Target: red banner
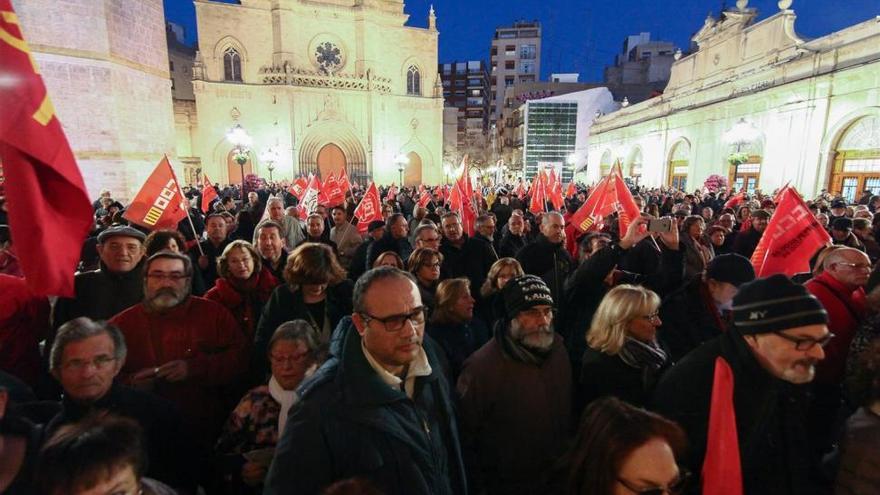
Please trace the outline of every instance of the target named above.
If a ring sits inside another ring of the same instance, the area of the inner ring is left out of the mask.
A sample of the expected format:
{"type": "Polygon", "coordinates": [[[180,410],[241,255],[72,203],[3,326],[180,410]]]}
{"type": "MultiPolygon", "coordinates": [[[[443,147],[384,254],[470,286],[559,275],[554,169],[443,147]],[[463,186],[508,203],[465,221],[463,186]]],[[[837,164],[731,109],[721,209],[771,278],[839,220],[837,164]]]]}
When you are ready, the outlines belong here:
{"type": "Polygon", "coordinates": [[[307,179],[301,176],[295,180],[288,190],[291,194],[301,201],[307,187],[309,183],[307,179]]]}
{"type": "Polygon", "coordinates": [[[322,190],[324,198],[324,202],[321,204],[330,208],[342,204],[346,198],[343,190],[339,186],[337,178],[331,173],[323,185],[323,189],[322,190]]]}
{"type": "Polygon", "coordinates": [[[570,220],[580,231],[586,232],[598,224],[600,227],[604,217],[614,211],[614,196],[617,196],[612,185],[610,188],[610,178],[614,175],[612,174],[602,178],[602,179],[592,190],[590,194],[582,206],[572,216],[570,220]]]}
{"type": "Polygon", "coordinates": [[[568,186],[567,186],[565,194],[565,198],[569,199],[573,198],[576,194],[576,188],[573,182],[574,181],[570,182],[569,182],[568,186]]]}
{"type": "Polygon", "coordinates": [[[202,212],[207,213],[209,212],[210,205],[212,201],[218,197],[218,195],[215,189],[205,174],[203,174],[203,184],[202,195],[201,208],[202,212]]]}
{"type": "Polygon", "coordinates": [[[37,295],[74,296],[73,277],[84,241],[93,224],[93,210],[81,174],[34,60],[24,39],[16,16],[9,0],[0,0],[0,76],[4,81],[0,86],[0,161],[4,163],[6,205],[10,227],[21,266],[29,288],[37,295]]]}
{"type": "Polygon", "coordinates": [[[422,192],[417,204],[418,206],[423,208],[425,207],[431,202],[432,198],[431,194],[426,190],[422,192]]]}
{"type": "Polygon", "coordinates": [[[544,179],[543,170],[537,174],[532,184],[530,191],[531,195],[529,207],[529,211],[537,215],[537,214],[545,211],[546,207],[546,187],[544,183],[544,179]]]}
{"type": "Polygon", "coordinates": [[[553,206],[554,210],[560,210],[564,205],[564,200],[562,190],[561,180],[556,176],[555,169],[551,169],[548,180],[548,184],[545,184],[545,194],[553,206]]]}
{"type": "Polygon", "coordinates": [[[383,220],[380,198],[375,183],[371,183],[361,201],[354,211],[354,217],[358,219],[358,231],[362,234],[366,233],[370,222],[377,220],[383,220]]]}
{"type": "Polygon", "coordinates": [[[743,495],[743,486],[734,401],[734,376],[729,364],[721,357],[717,357],[715,363],[713,385],[711,397],[706,449],[702,471],[702,494],[707,495],[743,495]]]}
{"type": "Polygon", "coordinates": [[[152,230],[161,229],[176,229],[179,222],[187,216],[182,195],[173,170],[167,157],[163,157],[124,213],[123,217],[132,222],[152,230]]]}
{"type": "Polygon", "coordinates": [[[790,277],[796,274],[810,271],[809,261],[816,251],[832,241],[830,236],[810,212],[803,200],[793,187],[787,187],[782,193],[775,212],[771,218],[753,254],[751,260],[758,278],[766,277],[780,272],[790,277]]]}
{"type": "Polygon", "coordinates": [[[623,179],[619,165],[615,172],[615,177],[611,180],[614,184],[616,200],[617,205],[620,234],[622,237],[626,232],[630,223],[640,216],[640,210],[636,204],[633,196],[623,179]]]}
{"type": "Polygon", "coordinates": [[[340,170],[337,180],[339,186],[343,193],[343,197],[346,192],[350,192],[352,188],[352,185],[348,177],[345,167],[340,170]]]}

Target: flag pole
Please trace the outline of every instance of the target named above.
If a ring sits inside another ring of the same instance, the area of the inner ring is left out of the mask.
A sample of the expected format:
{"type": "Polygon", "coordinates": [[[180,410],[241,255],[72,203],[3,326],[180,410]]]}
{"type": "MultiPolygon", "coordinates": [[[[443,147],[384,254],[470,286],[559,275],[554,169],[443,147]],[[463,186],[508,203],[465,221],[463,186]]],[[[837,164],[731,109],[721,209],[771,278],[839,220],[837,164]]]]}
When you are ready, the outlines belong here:
{"type": "MultiPolygon", "coordinates": [[[[196,245],[202,257],[206,255],[199,241],[194,224],[191,218],[190,213],[190,209],[188,204],[185,200],[173,167],[170,167],[172,175],[174,179],[175,185],[181,197],[181,201],[186,204],[185,212],[193,233],[193,235],[196,241],[196,245]]],[[[164,157],[170,165],[170,160],[168,159],[167,154],[163,154],[164,157]]]]}

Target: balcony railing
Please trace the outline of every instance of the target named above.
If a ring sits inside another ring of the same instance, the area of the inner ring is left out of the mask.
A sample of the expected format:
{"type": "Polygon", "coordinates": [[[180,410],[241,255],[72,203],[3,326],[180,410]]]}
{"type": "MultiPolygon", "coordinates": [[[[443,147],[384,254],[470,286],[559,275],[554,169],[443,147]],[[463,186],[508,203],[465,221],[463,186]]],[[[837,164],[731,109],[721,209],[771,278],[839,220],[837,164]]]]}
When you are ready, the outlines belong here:
{"type": "Polygon", "coordinates": [[[392,79],[375,75],[369,70],[363,74],[328,74],[315,71],[292,67],[288,62],[281,66],[265,66],[260,69],[259,73],[262,77],[263,84],[280,85],[285,85],[366,91],[376,91],[382,93],[392,93],[392,79]]]}

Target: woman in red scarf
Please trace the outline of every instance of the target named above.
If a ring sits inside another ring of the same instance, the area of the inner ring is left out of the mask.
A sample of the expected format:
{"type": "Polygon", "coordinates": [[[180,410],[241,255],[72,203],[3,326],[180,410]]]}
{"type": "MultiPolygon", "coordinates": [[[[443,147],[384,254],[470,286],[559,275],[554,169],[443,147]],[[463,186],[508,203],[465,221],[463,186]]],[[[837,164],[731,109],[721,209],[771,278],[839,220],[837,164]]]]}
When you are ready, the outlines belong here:
{"type": "Polygon", "coordinates": [[[262,265],[260,255],[250,243],[242,240],[236,240],[229,244],[217,260],[219,278],[215,281],[215,285],[203,296],[223,305],[232,312],[248,339],[252,344],[257,322],[262,312],[263,305],[267,302],[276,286],[281,283],[262,265]]]}

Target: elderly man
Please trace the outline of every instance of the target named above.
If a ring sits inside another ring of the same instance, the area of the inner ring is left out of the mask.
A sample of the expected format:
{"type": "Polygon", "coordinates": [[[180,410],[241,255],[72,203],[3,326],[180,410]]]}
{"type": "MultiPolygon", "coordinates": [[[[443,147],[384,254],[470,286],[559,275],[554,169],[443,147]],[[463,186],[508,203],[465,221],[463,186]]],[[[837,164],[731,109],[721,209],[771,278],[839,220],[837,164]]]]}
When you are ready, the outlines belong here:
{"type": "Polygon", "coordinates": [[[192,461],[186,433],[182,428],[180,415],[174,404],[157,396],[130,388],[114,381],[126,361],[126,342],[118,328],[103,322],[95,322],[84,316],[65,323],[59,330],[50,352],[50,370],[64,391],[60,412],[46,425],[46,435],[51,436],[58,428],[78,421],[89,415],[108,413],[133,419],[141,426],[146,440],[150,462],[145,475],[194,493],[196,488],[191,475],[186,468],[192,461]]]}
{"type": "Polygon", "coordinates": [[[477,297],[491,267],[497,259],[496,255],[487,243],[469,237],[464,233],[460,217],[455,212],[442,215],[442,229],[444,238],[440,246],[440,251],[444,257],[441,267],[441,279],[464,277],[470,279],[470,291],[472,296],[477,297]]]}
{"type": "Polygon", "coordinates": [[[219,303],[189,295],[193,270],[189,257],[176,253],[161,250],[147,261],[144,268],[145,277],[143,302],[113,317],[110,322],[120,327],[129,348],[129,355],[122,369],[124,381],[135,387],[151,390],[177,404],[202,447],[207,447],[219,429],[225,417],[220,400],[220,387],[225,386],[244,374],[247,364],[247,352],[244,334],[231,313],[219,303]]]}
{"type": "MultiPolygon", "coordinates": [[[[280,236],[284,243],[287,250],[292,250],[305,240],[304,226],[298,218],[285,214],[284,204],[282,199],[273,197],[267,201],[267,207],[269,219],[264,221],[272,221],[281,226],[281,231],[280,236]]],[[[257,244],[260,223],[254,233],[253,244],[257,244]]]]}
{"type": "Polygon", "coordinates": [[[826,349],[826,358],[817,368],[816,380],[813,384],[813,401],[809,415],[811,432],[815,448],[820,452],[828,450],[836,437],[836,421],[842,398],[842,387],[850,345],[857,330],[865,320],[867,309],[864,289],[873,268],[868,257],[864,252],[853,248],[840,248],[829,253],[823,261],[823,272],[806,283],[804,287],[822,303],[829,316],[829,329],[836,336],[826,349]]]}
{"type": "Polygon", "coordinates": [[[550,493],[545,475],[570,439],[571,405],[571,368],[562,340],[553,329],[553,302],[549,287],[537,276],[525,275],[510,280],[501,291],[506,315],[496,323],[495,337],[466,360],[457,384],[462,440],[470,487],[475,493],[500,494],[508,495],[550,493]]]}
{"type": "Polygon", "coordinates": [[[383,237],[385,233],[385,222],[380,220],[373,220],[368,225],[367,232],[368,234],[366,239],[356,250],[352,258],[350,267],[348,271],[348,278],[355,282],[361,275],[367,271],[366,264],[367,252],[371,244],[377,241],[383,237]]]}
{"type": "Polygon", "coordinates": [[[268,495],[294,493],[317,493],[335,481],[357,477],[369,480],[389,495],[446,495],[467,493],[451,396],[436,346],[430,339],[424,339],[425,311],[417,286],[410,275],[394,268],[381,267],[367,272],[358,280],[354,292],[352,317],[343,319],[335,331],[330,360],[298,390],[301,400],[294,405],[276,450],[263,493],[268,495]]]}
{"type": "Polygon", "coordinates": [[[569,253],[565,248],[564,219],[558,212],[549,212],[543,216],[540,225],[540,233],[535,242],[524,247],[517,253],[516,258],[520,263],[525,273],[541,277],[550,288],[555,302],[562,300],[565,281],[567,276],[576,267],[569,253]]]}
{"type": "Polygon", "coordinates": [[[417,248],[430,248],[439,251],[442,238],[437,225],[430,221],[425,221],[416,228],[414,237],[415,247],[417,248]]]}
{"type": "Polygon", "coordinates": [[[514,212],[509,217],[507,224],[507,229],[504,233],[499,243],[498,253],[499,257],[515,257],[517,252],[525,246],[527,242],[524,232],[525,226],[525,220],[520,212],[514,212]]]}
{"type": "Polygon", "coordinates": [[[308,216],[306,222],[306,237],[304,242],[319,243],[325,244],[331,247],[334,253],[338,254],[338,245],[330,239],[329,232],[326,230],[325,219],[320,213],[315,212],[308,216]]]}
{"type": "Polygon", "coordinates": [[[380,254],[387,251],[391,251],[397,253],[405,263],[413,250],[408,238],[408,225],[403,214],[399,213],[395,213],[386,219],[386,231],[383,237],[369,246],[367,253],[367,269],[372,268],[373,264],[380,254]]]}
{"type": "Polygon", "coordinates": [[[281,225],[271,220],[262,223],[256,231],[256,246],[262,260],[262,265],[268,269],[278,281],[284,280],[283,273],[288,256],[288,252],[284,247],[284,242],[281,235],[282,229],[281,225]]]}
{"type": "Polygon", "coordinates": [[[655,392],[655,406],[658,411],[679,423],[686,430],[691,453],[684,463],[693,472],[700,472],[706,453],[714,372],[718,358],[723,358],[733,372],[733,399],[744,493],[759,495],[798,495],[816,493],[816,483],[809,478],[815,471],[808,446],[809,440],[804,419],[809,381],[813,380],[816,364],[824,358],[823,348],[833,336],[827,329],[827,315],[820,302],[803,288],[781,274],[743,284],[733,301],[733,327],[692,352],[664,375],[655,392]]]}
{"type": "Polygon", "coordinates": [[[357,229],[349,220],[348,211],[342,206],[336,206],[331,210],[331,214],[334,225],[330,231],[330,240],[337,244],[340,264],[347,269],[350,267],[352,259],[356,250],[364,241],[358,233],[357,229]]]}
{"type": "Polygon", "coordinates": [[[106,319],[127,308],[140,302],[143,298],[143,279],[141,263],[145,253],[143,243],[145,236],[142,232],[127,226],[113,226],[99,233],[97,249],[100,259],[100,267],[96,270],[77,274],[75,278],[75,296],[71,299],[59,299],[56,305],[54,315],[54,324],[56,328],[75,317],[84,316],[95,319],[106,319]]]}
{"type": "Polygon", "coordinates": [[[495,254],[496,258],[498,257],[496,246],[497,245],[496,232],[496,221],[495,217],[489,214],[484,214],[477,217],[475,221],[475,233],[474,238],[481,241],[486,242],[495,254]]]}

